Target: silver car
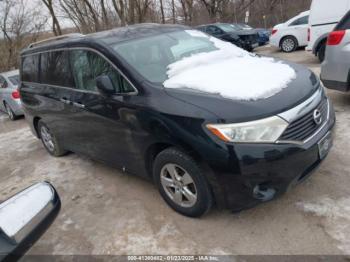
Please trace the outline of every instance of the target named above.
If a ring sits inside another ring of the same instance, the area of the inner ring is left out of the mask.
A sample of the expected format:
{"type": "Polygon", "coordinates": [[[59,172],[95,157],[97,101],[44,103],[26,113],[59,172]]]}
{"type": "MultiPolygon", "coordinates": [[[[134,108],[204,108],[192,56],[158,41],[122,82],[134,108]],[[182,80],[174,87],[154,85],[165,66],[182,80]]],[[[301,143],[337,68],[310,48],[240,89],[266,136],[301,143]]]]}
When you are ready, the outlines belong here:
{"type": "Polygon", "coordinates": [[[21,106],[20,96],[18,91],[18,87],[20,82],[19,75],[19,70],[13,70],[15,71],[5,72],[0,74],[0,110],[6,112],[11,120],[16,120],[19,116],[23,115],[22,104],[21,106]]]}
{"type": "Polygon", "coordinates": [[[333,89],[345,92],[350,91],[350,11],[349,11],[330,34],[328,36],[325,60],[322,64],[321,73],[321,78],[325,86],[330,89],[333,89]]]}

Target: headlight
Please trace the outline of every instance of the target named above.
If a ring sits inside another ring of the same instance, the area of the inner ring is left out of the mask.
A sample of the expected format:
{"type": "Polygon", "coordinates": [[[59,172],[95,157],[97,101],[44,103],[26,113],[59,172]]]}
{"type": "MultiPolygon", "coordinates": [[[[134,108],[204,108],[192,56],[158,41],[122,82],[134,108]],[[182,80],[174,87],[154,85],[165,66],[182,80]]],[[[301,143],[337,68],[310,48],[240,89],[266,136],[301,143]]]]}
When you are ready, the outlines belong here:
{"type": "Polygon", "coordinates": [[[275,143],[282,134],[288,126],[288,122],[277,116],[272,117],[260,120],[248,122],[232,124],[208,124],[207,127],[212,133],[220,139],[226,142],[249,143],[275,143]]]}

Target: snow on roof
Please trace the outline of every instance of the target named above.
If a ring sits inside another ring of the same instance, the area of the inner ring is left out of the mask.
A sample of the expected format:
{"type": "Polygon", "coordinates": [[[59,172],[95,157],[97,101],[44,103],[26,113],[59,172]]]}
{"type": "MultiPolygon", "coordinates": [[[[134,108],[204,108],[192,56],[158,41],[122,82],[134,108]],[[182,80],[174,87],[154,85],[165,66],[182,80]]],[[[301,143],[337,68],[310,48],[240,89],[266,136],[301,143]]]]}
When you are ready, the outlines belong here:
{"type": "Polygon", "coordinates": [[[185,88],[194,89],[209,93],[218,94],[226,98],[240,100],[256,100],[270,97],[282,91],[292,80],[296,78],[296,73],[292,67],[272,58],[260,57],[250,53],[227,42],[225,42],[195,30],[187,30],[188,33],[195,37],[207,37],[214,43],[218,50],[196,54],[169,65],[167,73],[168,78],[164,83],[164,88],[185,88]]]}

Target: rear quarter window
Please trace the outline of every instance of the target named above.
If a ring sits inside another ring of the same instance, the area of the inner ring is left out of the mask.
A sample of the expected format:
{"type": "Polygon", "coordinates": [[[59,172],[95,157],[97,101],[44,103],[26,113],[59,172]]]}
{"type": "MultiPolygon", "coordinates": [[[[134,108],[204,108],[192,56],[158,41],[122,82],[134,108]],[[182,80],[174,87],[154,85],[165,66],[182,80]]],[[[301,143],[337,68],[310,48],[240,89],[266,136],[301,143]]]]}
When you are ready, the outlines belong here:
{"type": "Polygon", "coordinates": [[[303,25],[308,24],[309,20],[309,16],[306,16],[302,17],[292,22],[289,26],[303,25]]]}
{"type": "Polygon", "coordinates": [[[38,82],[39,72],[38,63],[39,65],[39,55],[30,55],[22,58],[22,69],[21,80],[27,82],[38,82]]]}
{"type": "Polygon", "coordinates": [[[350,10],[343,18],[336,27],[336,30],[349,30],[350,28],[350,10]]]}

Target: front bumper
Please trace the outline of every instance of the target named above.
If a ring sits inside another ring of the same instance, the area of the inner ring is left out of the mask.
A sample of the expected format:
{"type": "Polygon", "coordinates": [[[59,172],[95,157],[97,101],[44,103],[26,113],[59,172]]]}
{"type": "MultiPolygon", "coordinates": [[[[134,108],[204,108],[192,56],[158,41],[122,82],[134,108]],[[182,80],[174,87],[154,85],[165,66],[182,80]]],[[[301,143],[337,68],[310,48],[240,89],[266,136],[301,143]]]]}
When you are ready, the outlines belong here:
{"type": "Polygon", "coordinates": [[[324,160],[320,158],[318,144],[333,128],[335,124],[335,114],[332,106],[330,106],[330,116],[326,125],[310,140],[303,144],[290,144],[286,143],[280,144],[243,144],[227,145],[227,149],[229,161],[228,165],[217,166],[213,169],[218,183],[217,188],[221,188],[221,194],[218,206],[223,206],[235,211],[239,211],[276,198],[284,193],[294,186],[309,177],[312,173],[324,160]]]}
{"type": "Polygon", "coordinates": [[[278,37],[272,36],[271,36],[269,40],[269,42],[271,46],[278,47],[278,48],[280,47],[279,44],[280,39],[278,37]]]}

